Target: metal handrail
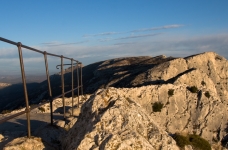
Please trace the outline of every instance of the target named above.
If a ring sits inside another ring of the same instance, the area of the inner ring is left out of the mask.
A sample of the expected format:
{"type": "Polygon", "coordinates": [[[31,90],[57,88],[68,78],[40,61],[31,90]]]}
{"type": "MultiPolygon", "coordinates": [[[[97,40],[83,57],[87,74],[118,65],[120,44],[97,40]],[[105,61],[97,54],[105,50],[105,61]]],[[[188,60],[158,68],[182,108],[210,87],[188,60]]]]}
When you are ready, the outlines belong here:
{"type": "MultiPolygon", "coordinates": [[[[0,124],[5,122],[16,117],[21,115],[27,112],[26,111],[26,110],[19,112],[9,116],[5,117],[4,118],[0,120],[0,124]]],[[[48,101],[38,104],[34,105],[36,106],[31,106],[30,109],[30,111],[39,107],[50,102],[50,100],[46,100],[48,101]]],[[[62,95],[63,94],[59,95],[53,98],[53,101],[62,96],[62,95]]],[[[72,92],[72,90],[68,91],[64,93],[67,94],[71,92],[72,92]]],[[[76,88],[74,88],[73,91],[76,90],[78,88],[80,88],[78,87],[76,88]]]]}
{"type": "MultiPolygon", "coordinates": [[[[43,54],[45,53],[45,51],[41,51],[37,49],[29,47],[30,46],[22,45],[21,43],[21,47],[24,48],[37,52],[43,54]]],[[[0,37],[0,41],[2,41],[13,45],[18,46],[18,43],[13,41],[11,41],[7,39],[0,37]]],[[[61,55],[58,55],[46,52],[47,54],[48,55],[57,57],[61,58],[62,57],[66,59],[70,60],[73,58],[69,58],[61,55]]],[[[79,61],[72,59],[78,63],[82,63],[80,62],[79,61]]]]}
{"type": "Polygon", "coordinates": [[[36,108],[49,102],[50,102],[50,111],[51,121],[51,125],[53,125],[53,108],[52,104],[53,100],[62,96],[63,105],[64,111],[64,119],[65,117],[65,94],[72,92],[72,116],[73,114],[73,106],[74,100],[73,102],[74,94],[74,90],[78,89],[78,107],[79,105],[79,100],[80,88],[81,90],[81,95],[83,95],[82,73],[82,64],[82,63],[77,60],[72,59],[74,58],[69,58],[62,55],[58,55],[46,52],[47,51],[41,51],[37,49],[24,45],[20,42],[16,42],[0,37],[0,41],[1,41],[14,45],[18,47],[19,58],[20,62],[21,73],[24,91],[24,95],[25,99],[26,107],[25,111],[24,111],[11,115],[0,120],[0,123],[2,123],[25,113],[26,113],[27,119],[27,124],[28,138],[32,137],[31,136],[30,121],[30,112],[31,110],[36,108]],[[27,90],[25,76],[24,65],[23,61],[22,48],[23,48],[34,51],[40,53],[44,55],[44,57],[46,72],[48,86],[49,96],[49,101],[39,104],[30,108],[29,103],[27,90]],[[53,98],[52,95],[50,79],[47,56],[48,55],[61,58],[61,80],[62,94],[53,98]],[[71,60],[71,64],[66,65],[71,65],[72,79],[72,90],[65,92],[64,89],[64,80],[63,65],[67,64],[63,64],[63,59],[67,59],[71,60]],[[77,82],[78,84],[76,88],[74,88],[73,65],[77,64],[77,82]],[[78,68],[81,67],[80,72],[80,77],[81,81],[79,84],[79,73],[78,68]],[[72,63],[75,62],[77,63],[72,63]]]}

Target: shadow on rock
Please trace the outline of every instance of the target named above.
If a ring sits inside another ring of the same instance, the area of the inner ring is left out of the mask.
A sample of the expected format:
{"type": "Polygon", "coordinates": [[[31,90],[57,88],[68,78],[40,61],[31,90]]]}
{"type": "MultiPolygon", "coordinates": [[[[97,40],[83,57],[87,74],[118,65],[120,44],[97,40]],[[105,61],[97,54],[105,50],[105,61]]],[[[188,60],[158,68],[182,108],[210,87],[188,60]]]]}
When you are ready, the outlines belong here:
{"type": "MultiPolygon", "coordinates": [[[[114,106],[115,102],[116,101],[111,101],[106,107],[98,110],[98,112],[94,112],[92,111],[92,107],[95,95],[91,96],[89,100],[87,101],[82,105],[81,112],[77,121],[74,126],[70,129],[66,137],[63,138],[62,147],[62,149],[77,149],[81,142],[84,138],[87,133],[89,133],[95,129],[95,125],[100,121],[100,119],[105,111],[107,111],[110,107],[114,106]],[[69,147],[67,143],[71,142],[73,142],[68,140],[75,140],[73,139],[67,139],[68,135],[70,135],[74,134],[74,137],[77,138],[76,142],[74,143],[74,147],[69,147]]],[[[102,147],[105,147],[105,145],[111,138],[111,136],[107,138],[106,139],[102,144],[102,147]]]]}
{"type": "MultiPolygon", "coordinates": [[[[58,113],[63,114],[64,112],[64,111],[63,107],[61,107],[57,108],[54,112],[54,113],[58,113]]],[[[69,112],[67,111],[72,107],[68,106],[65,106],[65,112],[69,112]]]]}

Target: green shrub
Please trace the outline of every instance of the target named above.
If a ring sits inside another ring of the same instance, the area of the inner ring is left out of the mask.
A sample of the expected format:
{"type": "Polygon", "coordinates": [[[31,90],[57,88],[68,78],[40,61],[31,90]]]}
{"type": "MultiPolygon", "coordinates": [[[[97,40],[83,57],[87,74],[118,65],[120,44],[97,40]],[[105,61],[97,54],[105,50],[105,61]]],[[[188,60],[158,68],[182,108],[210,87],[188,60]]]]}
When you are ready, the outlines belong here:
{"type": "Polygon", "coordinates": [[[190,143],[187,137],[183,136],[179,134],[175,134],[174,137],[173,137],[176,142],[176,143],[179,147],[184,148],[185,145],[190,145],[190,143]]]}
{"type": "Polygon", "coordinates": [[[198,88],[196,86],[192,86],[188,88],[189,91],[193,93],[197,93],[198,92],[198,88]]]}
{"type": "Polygon", "coordinates": [[[190,142],[193,147],[198,148],[202,150],[211,150],[211,146],[208,141],[207,141],[199,136],[200,135],[192,134],[190,136],[189,134],[189,138],[188,136],[190,142]]]}
{"type": "Polygon", "coordinates": [[[209,142],[202,138],[198,135],[194,134],[190,134],[186,136],[181,135],[179,134],[175,134],[174,137],[173,137],[179,147],[184,148],[185,145],[190,145],[194,148],[192,149],[203,150],[211,150],[211,146],[210,146],[209,142]]]}
{"type": "Polygon", "coordinates": [[[208,98],[210,98],[210,94],[209,91],[207,91],[203,94],[208,98]]]}
{"type": "Polygon", "coordinates": [[[43,107],[38,107],[38,108],[41,112],[45,112],[45,108],[43,107]]]}
{"type": "Polygon", "coordinates": [[[201,81],[201,85],[204,86],[206,85],[205,81],[201,81]]]}
{"type": "Polygon", "coordinates": [[[161,112],[162,107],[163,109],[163,104],[160,102],[155,102],[152,107],[154,112],[161,112]]]}
{"type": "Polygon", "coordinates": [[[174,94],[174,89],[169,89],[168,94],[169,96],[173,96],[174,94]]]}

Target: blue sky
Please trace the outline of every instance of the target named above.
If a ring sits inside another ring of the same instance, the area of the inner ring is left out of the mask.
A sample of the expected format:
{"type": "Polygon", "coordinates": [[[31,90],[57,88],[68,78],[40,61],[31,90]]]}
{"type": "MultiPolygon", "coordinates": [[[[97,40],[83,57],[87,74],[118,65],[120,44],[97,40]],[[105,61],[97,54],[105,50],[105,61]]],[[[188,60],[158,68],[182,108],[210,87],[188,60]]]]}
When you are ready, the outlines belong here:
{"type": "MultiPolygon", "coordinates": [[[[178,57],[184,57],[192,54],[201,53],[207,51],[214,51],[223,56],[228,58],[227,50],[228,46],[228,0],[216,0],[163,0],[159,1],[151,0],[89,0],[70,0],[66,1],[54,0],[23,0],[19,1],[13,0],[9,1],[3,0],[0,3],[0,37],[6,38],[17,42],[21,42],[27,46],[34,47],[40,50],[75,58],[80,61],[85,65],[95,62],[112,58],[132,56],[143,56],[147,55],[152,56],[162,55],[178,57]]],[[[17,48],[14,46],[0,42],[0,64],[1,74],[20,74],[17,48]]],[[[44,73],[43,56],[23,49],[26,74],[40,74],[44,73]]],[[[54,68],[61,60],[50,57],[49,60],[51,72],[59,72],[54,68]]]]}

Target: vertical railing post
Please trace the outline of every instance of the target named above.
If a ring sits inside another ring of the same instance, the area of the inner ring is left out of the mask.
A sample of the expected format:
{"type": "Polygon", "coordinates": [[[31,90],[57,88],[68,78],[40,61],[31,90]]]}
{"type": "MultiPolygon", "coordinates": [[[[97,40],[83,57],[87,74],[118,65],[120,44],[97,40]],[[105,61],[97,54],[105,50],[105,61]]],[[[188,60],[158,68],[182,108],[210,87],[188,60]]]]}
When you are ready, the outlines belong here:
{"type": "Polygon", "coordinates": [[[27,124],[28,138],[32,137],[31,136],[30,120],[30,111],[28,99],[28,96],[26,84],[25,74],[23,61],[23,57],[21,47],[22,44],[19,41],[17,45],[18,49],[19,56],[20,62],[20,64],[22,79],[24,91],[24,94],[26,106],[26,110],[27,124]]]}
{"type": "Polygon", "coordinates": [[[53,125],[53,103],[52,105],[53,101],[52,92],[51,88],[50,79],[48,65],[47,57],[47,53],[45,50],[44,52],[43,55],[44,53],[45,66],[46,70],[46,74],[48,85],[49,96],[50,102],[50,113],[51,121],[51,125],[53,125]]]}
{"type": "Polygon", "coordinates": [[[77,91],[78,99],[78,105],[77,105],[79,109],[79,87],[80,89],[79,84],[79,68],[78,70],[79,64],[77,62],[77,85],[78,93],[77,91]]]}
{"type": "Polygon", "coordinates": [[[63,65],[63,57],[61,54],[61,77],[62,91],[62,98],[63,106],[64,120],[65,118],[65,99],[64,86],[64,78],[63,65]]]}
{"type": "Polygon", "coordinates": [[[80,74],[81,80],[81,95],[83,95],[83,86],[82,73],[82,63],[80,63],[80,67],[81,71],[80,72],[81,76],[80,74]]]}
{"type": "Polygon", "coordinates": [[[74,79],[73,66],[73,59],[71,59],[71,65],[72,79],[72,115],[73,117],[73,113],[74,99],[74,89],[73,91],[74,87],[74,79]]]}

